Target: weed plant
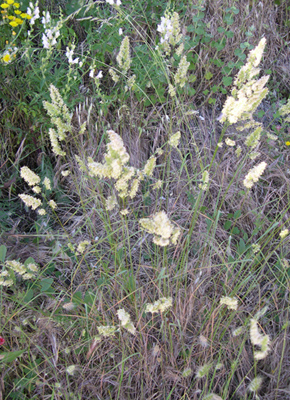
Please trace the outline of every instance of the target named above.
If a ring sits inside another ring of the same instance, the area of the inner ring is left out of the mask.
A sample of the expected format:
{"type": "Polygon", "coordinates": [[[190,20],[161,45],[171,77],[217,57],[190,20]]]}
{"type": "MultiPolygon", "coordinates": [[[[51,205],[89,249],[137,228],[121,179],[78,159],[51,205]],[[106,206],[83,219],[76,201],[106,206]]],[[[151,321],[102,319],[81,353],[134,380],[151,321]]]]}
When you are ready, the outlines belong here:
{"type": "Polygon", "coordinates": [[[7,0],[0,3],[1,11],[1,136],[0,283],[1,322],[0,327],[1,399],[212,399],[289,399],[289,301],[290,277],[289,254],[289,124],[290,118],[289,79],[280,76],[287,62],[289,35],[289,7],[286,1],[238,2],[200,1],[171,3],[119,1],[21,2],[7,0]]]}

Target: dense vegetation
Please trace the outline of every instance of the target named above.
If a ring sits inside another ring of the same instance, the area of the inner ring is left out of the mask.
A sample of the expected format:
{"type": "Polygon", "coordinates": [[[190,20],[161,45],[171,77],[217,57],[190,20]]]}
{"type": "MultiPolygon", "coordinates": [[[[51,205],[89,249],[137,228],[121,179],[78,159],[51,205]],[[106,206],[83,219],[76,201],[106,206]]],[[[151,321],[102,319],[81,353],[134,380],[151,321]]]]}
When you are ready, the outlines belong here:
{"type": "Polygon", "coordinates": [[[289,246],[290,171],[289,166],[290,126],[290,8],[288,0],[242,1],[201,0],[170,2],[149,0],[143,1],[42,0],[38,2],[3,0],[1,4],[0,108],[0,296],[1,312],[0,335],[0,399],[189,399],[193,400],[290,399],[289,298],[290,283],[289,246]]]}

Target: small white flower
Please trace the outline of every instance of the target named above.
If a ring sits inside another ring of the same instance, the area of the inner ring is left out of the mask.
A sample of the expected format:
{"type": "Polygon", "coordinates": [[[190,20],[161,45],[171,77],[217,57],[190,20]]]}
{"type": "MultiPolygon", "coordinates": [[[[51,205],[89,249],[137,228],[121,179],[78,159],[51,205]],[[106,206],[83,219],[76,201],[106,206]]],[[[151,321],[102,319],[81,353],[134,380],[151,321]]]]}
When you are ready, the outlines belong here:
{"type": "Polygon", "coordinates": [[[123,32],[122,28],[119,28],[119,34],[120,36],[124,33],[123,32]]]}
{"type": "Polygon", "coordinates": [[[97,79],[101,79],[103,76],[103,74],[101,70],[100,70],[97,75],[96,78],[97,79]]]}

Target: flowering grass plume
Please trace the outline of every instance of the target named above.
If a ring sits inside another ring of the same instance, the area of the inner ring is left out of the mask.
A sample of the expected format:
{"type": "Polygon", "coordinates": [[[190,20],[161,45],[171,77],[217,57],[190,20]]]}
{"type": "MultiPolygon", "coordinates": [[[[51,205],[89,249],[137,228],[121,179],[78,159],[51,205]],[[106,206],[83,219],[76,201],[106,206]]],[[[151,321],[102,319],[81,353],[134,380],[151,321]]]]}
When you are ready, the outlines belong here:
{"type": "Polygon", "coordinates": [[[220,299],[220,305],[226,305],[229,309],[236,310],[237,310],[238,304],[238,300],[235,298],[230,297],[226,296],[225,296],[220,299]]]}
{"type": "Polygon", "coordinates": [[[176,245],[179,236],[181,232],[179,228],[175,227],[170,221],[168,217],[164,211],[161,211],[149,218],[144,218],[139,220],[141,227],[149,233],[154,235],[153,240],[154,243],[160,246],[166,246],[171,243],[176,245]]]}
{"type": "Polygon", "coordinates": [[[162,313],[166,311],[170,308],[172,307],[172,299],[171,297],[165,298],[167,297],[163,297],[153,303],[150,303],[146,304],[145,312],[148,313],[153,313],[151,314],[158,313],[159,311],[162,313]]]}
{"type": "MultiPolygon", "coordinates": [[[[104,161],[102,163],[94,162],[92,158],[88,158],[88,167],[90,175],[102,178],[110,178],[115,179],[115,188],[117,191],[120,198],[124,199],[128,196],[131,200],[136,196],[140,183],[144,178],[145,175],[149,177],[152,176],[156,163],[156,158],[152,156],[146,163],[144,169],[141,171],[133,167],[126,165],[129,161],[130,158],[127,152],[122,139],[117,133],[112,130],[107,131],[109,138],[109,142],[107,145],[107,151],[104,157],[104,161]]],[[[111,210],[118,204],[113,194],[106,201],[106,209],[111,210]]]]}
{"type": "Polygon", "coordinates": [[[258,323],[257,319],[254,318],[250,320],[250,337],[252,345],[260,347],[260,351],[254,351],[254,357],[256,360],[260,360],[265,358],[268,354],[270,350],[270,339],[268,335],[263,335],[259,332],[258,327],[258,323]]]}
{"type": "Polygon", "coordinates": [[[106,337],[114,336],[116,329],[114,326],[98,326],[97,328],[100,335],[106,337]]]}
{"type": "Polygon", "coordinates": [[[132,334],[135,335],[136,331],[136,329],[133,324],[130,317],[129,313],[128,313],[123,309],[119,309],[117,312],[118,317],[121,323],[121,326],[125,328],[127,330],[132,334]]]}
{"type": "Polygon", "coordinates": [[[51,118],[52,123],[55,125],[55,129],[51,128],[49,130],[49,134],[53,152],[57,155],[65,156],[63,155],[67,154],[61,149],[59,141],[65,141],[67,132],[72,132],[72,128],[71,123],[72,116],[69,111],[62,98],[58,90],[55,86],[51,84],[49,89],[51,98],[51,103],[44,101],[43,105],[46,110],[51,118]]]}
{"type": "Polygon", "coordinates": [[[20,173],[21,177],[31,186],[38,185],[40,182],[40,177],[28,168],[28,167],[25,166],[21,168],[20,173]]]}
{"type": "Polygon", "coordinates": [[[220,120],[222,122],[228,121],[229,125],[240,121],[251,120],[254,112],[258,106],[267,94],[268,90],[265,86],[270,76],[264,76],[258,80],[253,79],[258,75],[261,70],[256,67],[259,65],[266,43],[266,39],[262,38],[257,47],[250,52],[246,63],[240,70],[234,82],[234,86],[231,92],[231,96],[227,98],[222,111],[222,116],[220,120]]]}
{"type": "Polygon", "coordinates": [[[248,388],[249,391],[256,393],[260,390],[263,380],[263,378],[259,376],[258,376],[252,380],[249,385],[248,388]]]}
{"type": "Polygon", "coordinates": [[[261,163],[251,169],[250,169],[243,182],[243,184],[246,188],[250,189],[253,187],[254,183],[258,182],[259,179],[263,173],[267,165],[265,162],[261,162],[261,163]]]}

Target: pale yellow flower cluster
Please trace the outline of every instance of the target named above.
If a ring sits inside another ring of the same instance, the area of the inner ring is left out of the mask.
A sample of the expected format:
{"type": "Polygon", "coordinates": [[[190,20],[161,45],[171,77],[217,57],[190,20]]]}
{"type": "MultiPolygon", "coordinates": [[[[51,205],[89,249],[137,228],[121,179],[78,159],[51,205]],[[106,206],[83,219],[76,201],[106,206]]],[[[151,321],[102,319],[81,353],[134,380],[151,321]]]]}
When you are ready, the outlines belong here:
{"type": "Polygon", "coordinates": [[[153,313],[151,314],[158,313],[159,311],[162,313],[172,307],[172,299],[171,297],[165,298],[167,297],[163,297],[153,303],[150,303],[146,304],[146,307],[145,312],[148,313],[153,313]]]}
{"type": "Polygon", "coordinates": [[[253,113],[261,102],[268,92],[268,88],[264,88],[270,76],[264,76],[258,80],[253,79],[258,75],[260,71],[257,67],[260,63],[266,42],[266,38],[262,38],[257,47],[250,52],[247,61],[246,65],[241,68],[234,82],[234,87],[231,92],[232,96],[227,98],[222,111],[222,116],[220,120],[222,122],[228,121],[230,124],[251,119],[253,113]]]}
{"type": "Polygon", "coordinates": [[[252,380],[249,385],[248,388],[249,391],[256,393],[260,390],[263,380],[263,378],[259,376],[258,376],[252,380]]]}
{"type": "Polygon", "coordinates": [[[229,139],[231,138],[226,138],[225,140],[225,144],[230,147],[234,147],[236,143],[234,142],[236,141],[229,139]]]}
{"type": "Polygon", "coordinates": [[[6,270],[2,270],[0,273],[0,286],[7,287],[9,287],[13,285],[13,279],[11,279],[9,272],[6,270]]]}
{"type": "MultiPolygon", "coordinates": [[[[35,278],[36,274],[39,270],[38,266],[34,263],[30,263],[26,266],[18,261],[14,260],[10,260],[12,261],[6,261],[5,265],[8,270],[10,269],[15,273],[19,274],[24,280],[28,280],[34,278],[35,278]]],[[[8,281],[4,282],[5,283],[1,285],[10,286],[14,283],[13,282],[10,278],[8,281]]],[[[8,276],[8,274],[7,270],[2,271],[2,277],[4,272],[4,276],[8,276]]],[[[0,285],[1,283],[1,275],[0,277],[0,285]]]]}
{"type": "Polygon", "coordinates": [[[26,206],[30,207],[34,210],[35,210],[39,207],[40,207],[42,203],[40,199],[34,198],[33,196],[22,194],[19,195],[19,196],[25,204],[26,206]]]}
{"type": "Polygon", "coordinates": [[[28,168],[28,167],[25,166],[20,169],[20,174],[23,179],[29,184],[27,185],[33,186],[38,185],[40,182],[40,177],[28,168]]]}
{"type": "Polygon", "coordinates": [[[169,141],[170,142],[168,142],[171,147],[177,148],[179,144],[181,136],[181,135],[180,131],[179,131],[174,134],[170,136],[169,141]]]}
{"type": "Polygon", "coordinates": [[[230,297],[226,296],[223,296],[220,300],[220,305],[226,305],[229,309],[236,310],[237,310],[238,304],[238,300],[235,298],[230,297]]]}
{"type": "Polygon", "coordinates": [[[208,171],[204,171],[202,175],[202,182],[203,183],[199,184],[199,188],[204,191],[209,187],[209,175],[208,171]]]}
{"type": "MultiPolygon", "coordinates": [[[[125,149],[123,141],[119,135],[111,129],[106,133],[108,133],[110,141],[107,145],[107,151],[105,155],[105,159],[103,163],[94,162],[92,158],[88,158],[88,166],[90,175],[102,178],[112,178],[116,180],[115,184],[115,188],[122,199],[128,197],[132,199],[136,196],[140,183],[140,181],[144,179],[144,175],[152,176],[156,163],[156,157],[150,157],[142,171],[130,166],[126,166],[129,160],[129,155],[125,149]]],[[[118,204],[114,196],[109,196],[106,202],[106,209],[111,210],[118,204]]]]}
{"type": "Polygon", "coordinates": [[[100,335],[105,336],[103,337],[107,337],[114,336],[116,329],[114,326],[98,326],[97,328],[100,335]]]}
{"type": "Polygon", "coordinates": [[[175,85],[180,87],[181,89],[185,85],[187,77],[187,72],[190,65],[190,64],[187,60],[185,54],[181,59],[178,66],[177,70],[174,76],[175,85]]]}
{"type": "Polygon", "coordinates": [[[288,117],[285,118],[285,122],[290,122],[290,98],[289,98],[287,103],[283,106],[280,107],[278,111],[280,115],[284,116],[285,115],[289,114],[288,117]]]}
{"type": "Polygon", "coordinates": [[[268,354],[270,350],[270,339],[268,335],[263,335],[259,332],[258,327],[258,323],[257,319],[251,319],[250,322],[250,336],[251,342],[253,346],[259,346],[261,350],[259,351],[254,351],[254,357],[256,360],[260,360],[265,358],[268,354]]]}
{"type": "Polygon", "coordinates": [[[160,246],[166,246],[171,243],[175,245],[181,232],[179,228],[175,227],[170,221],[168,217],[164,211],[161,211],[149,218],[144,218],[139,220],[141,227],[149,233],[154,235],[153,242],[160,246]]]}
{"type": "Polygon", "coordinates": [[[243,185],[247,188],[249,189],[253,187],[254,183],[258,182],[259,179],[263,173],[267,165],[265,162],[261,162],[261,163],[251,169],[250,169],[243,182],[243,185]]]}
{"type": "Polygon", "coordinates": [[[199,379],[203,377],[208,375],[211,368],[212,368],[212,364],[210,363],[208,363],[201,366],[197,369],[196,376],[196,378],[200,378],[199,379]]]}
{"type": "Polygon", "coordinates": [[[126,35],[122,41],[119,53],[118,54],[116,59],[119,66],[123,75],[126,75],[130,67],[131,62],[130,53],[130,46],[129,37],[127,36],[126,35]]]}
{"type": "Polygon", "coordinates": [[[77,250],[77,254],[83,254],[85,251],[87,247],[87,246],[91,244],[90,241],[86,240],[81,242],[78,244],[77,250]]]}
{"type": "Polygon", "coordinates": [[[281,238],[282,239],[283,239],[289,234],[289,230],[287,229],[285,229],[281,231],[279,235],[281,238]]]}
{"type": "Polygon", "coordinates": [[[72,132],[71,120],[72,116],[69,111],[62,98],[58,90],[55,86],[51,84],[49,89],[50,91],[51,103],[44,101],[43,104],[48,113],[51,118],[52,123],[55,125],[56,129],[50,128],[49,133],[51,143],[53,151],[56,155],[64,156],[66,154],[63,150],[62,152],[59,141],[65,141],[67,132],[72,132]]]}
{"type": "Polygon", "coordinates": [[[129,313],[128,313],[123,309],[119,309],[117,312],[118,317],[121,323],[121,326],[125,328],[127,330],[132,334],[134,335],[136,333],[136,329],[133,324],[130,317],[129,313]]]}

